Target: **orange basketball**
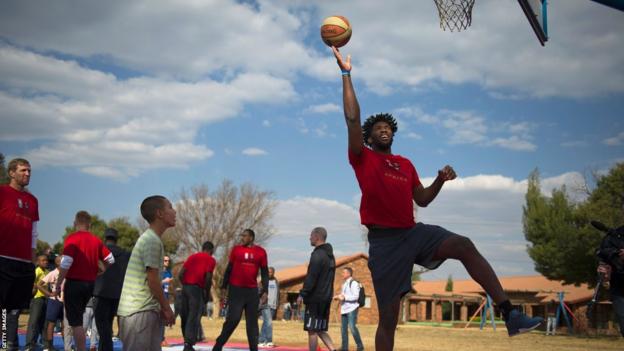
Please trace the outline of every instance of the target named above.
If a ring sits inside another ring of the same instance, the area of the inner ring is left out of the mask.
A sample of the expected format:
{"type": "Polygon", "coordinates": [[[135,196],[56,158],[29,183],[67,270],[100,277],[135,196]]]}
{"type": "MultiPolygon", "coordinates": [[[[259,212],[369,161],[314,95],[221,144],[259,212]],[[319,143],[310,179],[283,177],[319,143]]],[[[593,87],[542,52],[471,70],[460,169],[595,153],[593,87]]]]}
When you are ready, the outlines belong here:
{"type": "Polygon", "coordinates": [[[331,16],[326,18],[325,18],[321,26],[321,37],[324,43],[330,46],[341,47],[348,43],[352,33],[352,30],[349,21],[345,17],[341,16],[331,16]]]}

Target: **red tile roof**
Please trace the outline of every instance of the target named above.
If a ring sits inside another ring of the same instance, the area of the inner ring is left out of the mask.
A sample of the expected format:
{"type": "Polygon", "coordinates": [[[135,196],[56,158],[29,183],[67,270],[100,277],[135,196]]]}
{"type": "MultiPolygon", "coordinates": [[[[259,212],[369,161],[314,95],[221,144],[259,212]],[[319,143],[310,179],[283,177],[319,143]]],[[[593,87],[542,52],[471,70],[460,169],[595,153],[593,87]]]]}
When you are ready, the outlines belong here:
{"type": "MultiPolygon", "coordinates": [[[[569,285],[563,285],[561,282],[549,280],[543,276],[539,275],[533,275],[531,276],[517,276],[499,277],[501,284],[506,292],[521,292],[536,293],[536,295],[543,303],[551,301],[559,301],[558,292],[564,292],[564,301],[575,304],[581,302],[590,300],[593,295],[593,289],[590,289],[586,283],[579,286],[569,285]]],[[[414,283],[413,287],[417,294],[424,295],[436,295],[449,294],[444,290],[448,280],[438,280],[434,281],[419,281],[414,283]]],[[[484,294],[484,291],[478,283],[471,279],[469,280],[453,280],[453,294],[484,294]]]]}

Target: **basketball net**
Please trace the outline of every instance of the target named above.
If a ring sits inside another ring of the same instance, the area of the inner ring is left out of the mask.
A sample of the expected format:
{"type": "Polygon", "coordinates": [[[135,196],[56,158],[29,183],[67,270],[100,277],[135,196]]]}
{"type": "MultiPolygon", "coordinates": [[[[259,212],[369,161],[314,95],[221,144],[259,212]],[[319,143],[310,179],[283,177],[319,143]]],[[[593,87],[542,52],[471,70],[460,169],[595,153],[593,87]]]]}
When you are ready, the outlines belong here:
{"type": "Polygon", "coordinates": [[[438,9],[440,21],[440,27],[444,30],[448,29],[452,32],[467,29],[471,24],[471,13],[475,0],[434,0],[438,9]]]}

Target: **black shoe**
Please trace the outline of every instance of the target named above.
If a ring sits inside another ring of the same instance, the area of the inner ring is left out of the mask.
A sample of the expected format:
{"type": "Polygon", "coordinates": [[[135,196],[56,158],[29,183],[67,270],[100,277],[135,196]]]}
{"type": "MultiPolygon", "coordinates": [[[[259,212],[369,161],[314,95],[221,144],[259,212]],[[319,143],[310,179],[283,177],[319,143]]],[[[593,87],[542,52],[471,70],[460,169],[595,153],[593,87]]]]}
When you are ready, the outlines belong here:
{"type": "Polygon", "coordinates": [[[193,345],[186,343],[184,345],[183,351],[195,351],[194,347],[193,346],[193,345]]]}

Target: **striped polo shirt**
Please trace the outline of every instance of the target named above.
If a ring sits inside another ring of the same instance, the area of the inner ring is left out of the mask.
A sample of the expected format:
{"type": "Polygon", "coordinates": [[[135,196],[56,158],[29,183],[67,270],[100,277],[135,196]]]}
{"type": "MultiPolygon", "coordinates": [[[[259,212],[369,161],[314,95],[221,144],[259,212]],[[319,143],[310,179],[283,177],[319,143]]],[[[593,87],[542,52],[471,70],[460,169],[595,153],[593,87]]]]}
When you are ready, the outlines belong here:
{"type": "Polygon", "coordinates": [[[158,278],[161,274],[163,269],[164,248],[160,237],[151,229],[147,229],[139,238],[134,247],[128,264],[124,279],[118,310],[118,316],[129,316],[137,312],[153,310],[160,311],[160,304],[152,294],[147,283],[147,275],[146,268],[159,268],[158,278]]]}

